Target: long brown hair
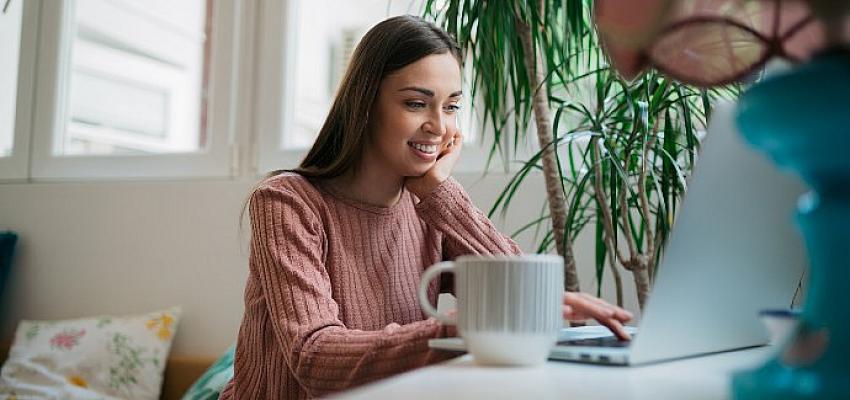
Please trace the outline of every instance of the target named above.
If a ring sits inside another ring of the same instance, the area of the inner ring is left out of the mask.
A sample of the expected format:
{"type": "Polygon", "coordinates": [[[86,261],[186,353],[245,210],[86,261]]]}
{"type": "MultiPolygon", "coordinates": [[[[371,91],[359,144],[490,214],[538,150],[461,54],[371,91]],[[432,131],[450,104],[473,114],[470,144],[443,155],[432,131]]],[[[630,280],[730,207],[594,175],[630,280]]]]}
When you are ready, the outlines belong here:
{"type": "MultiPolygon", "coordinates": [[[[295,172],[309,178],[331,178],[336,177],[357,166],[367,142],[369,114],[377,95],[380,84],[384,77],[428,55],[450,53],[461,63],[461,50],[453,38],[446,32],[434,24],[416,16],[405,15],[387,19],[371,28],[356,47],[329,112],[315,142],[298,167],[289,171],[295,172]]],[[[284,171],[276,171],[273,175],[284,171]]]]}

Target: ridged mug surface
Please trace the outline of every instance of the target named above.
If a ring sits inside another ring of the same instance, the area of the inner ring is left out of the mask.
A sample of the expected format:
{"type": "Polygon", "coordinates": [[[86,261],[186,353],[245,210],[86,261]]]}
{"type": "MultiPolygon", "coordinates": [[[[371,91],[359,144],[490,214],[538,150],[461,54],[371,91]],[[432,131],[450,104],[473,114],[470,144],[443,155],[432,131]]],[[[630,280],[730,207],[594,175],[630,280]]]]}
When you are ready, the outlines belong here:
{"type": "Polygon", "coordinates": [[[560,256],[548,255],[526,255],[522,256],[463,256],[456,259],[454,267],[458,314],[458,329],[467,344],[468,349],[478,363],[490,365],[533,365],[545,362],[551,348],[556,342],[558,333],[563,324],[562,313],[563,291],[563,260],[560,256]]]}

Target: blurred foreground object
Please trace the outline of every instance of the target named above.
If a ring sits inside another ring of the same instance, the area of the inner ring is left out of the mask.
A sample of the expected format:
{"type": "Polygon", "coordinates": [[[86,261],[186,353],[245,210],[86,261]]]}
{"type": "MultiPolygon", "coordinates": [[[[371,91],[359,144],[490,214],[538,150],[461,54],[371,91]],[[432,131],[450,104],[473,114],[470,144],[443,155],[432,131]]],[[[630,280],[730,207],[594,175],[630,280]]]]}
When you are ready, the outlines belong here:
{"type": "Polygon", "coordinates": [[[739,101],[738,124],[746,140],[772,158],[780,168],[797,173],[813,190],[800,200],[796,217],[809,253],[810,281],[803,312],[796,330],[775,357],[762,366],[735,374],[732,385],[734,399],[846,399],[850,391],[850,299],[845,292],[850,275],[850,159],[845,153],[850,144],[850,0],[680,0],[674,1],[596,0],[595,19],[612,65],[627,79],[634,79],[645,69],[652,67],[678,80],[703,87],[717,86],[748,78],[776,56],[801,64],[796,68],[764,78],[746,91],[739,101]],[[634,25],[617,25],[624,13],[633,14],[634,25]]]}

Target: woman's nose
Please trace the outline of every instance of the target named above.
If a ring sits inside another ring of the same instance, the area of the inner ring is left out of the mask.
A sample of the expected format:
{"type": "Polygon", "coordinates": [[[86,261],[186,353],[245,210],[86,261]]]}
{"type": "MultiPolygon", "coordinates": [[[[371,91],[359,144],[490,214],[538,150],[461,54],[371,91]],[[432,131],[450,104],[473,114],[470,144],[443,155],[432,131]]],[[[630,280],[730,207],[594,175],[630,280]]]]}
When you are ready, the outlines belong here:
{"type": "Polygon", "coordinates": [[[446,120],[442,113],[438,112],[431,115],[428,120],[424,123],[423,129],[427,132],[437,136],[441,136],[445,134],[447,129],[446,124],[446,120]]]}

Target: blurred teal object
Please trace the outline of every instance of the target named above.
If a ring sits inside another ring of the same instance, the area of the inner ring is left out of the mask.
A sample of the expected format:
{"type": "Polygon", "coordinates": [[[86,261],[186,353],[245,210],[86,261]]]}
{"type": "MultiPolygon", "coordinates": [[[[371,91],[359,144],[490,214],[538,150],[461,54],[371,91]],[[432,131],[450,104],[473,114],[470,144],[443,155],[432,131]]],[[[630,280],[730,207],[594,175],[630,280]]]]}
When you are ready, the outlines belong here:
{"type": "Polygon", "coordinates": [[[0,298],[2,298],[2,294],[11,269],[11,265],[15,247],[18,237],[16,233],[5,231],[7,232],[0,232],[0,298]]]}
{"type": "Polygon", "coordinates": [[[215,400],[219,398],[219,394],[234,375],[234,357],[235,345],[231,345],[227,350],[187,391],[183,396],[181,400],[215,400]]]}
{"type": "Polygon", "coordinates": [[[795,70],[766,79],[750,88],[741,98],[738,119],[739,126],[745,139],[770,156],[780,168],[799,174],[813,190],[800,199],[796,217],[807,246],[810,268],[810,279],[800,323],[793,335],[775,357],[756,369],[737,373],[733,378],[732,388],[735,399],[850,399],[850,49],[838,49],[822,53],[795,70]]]}

